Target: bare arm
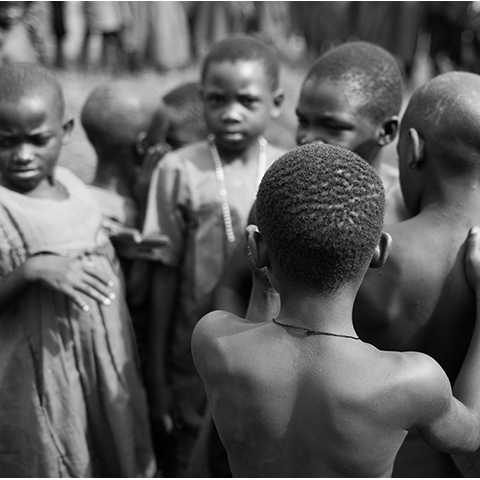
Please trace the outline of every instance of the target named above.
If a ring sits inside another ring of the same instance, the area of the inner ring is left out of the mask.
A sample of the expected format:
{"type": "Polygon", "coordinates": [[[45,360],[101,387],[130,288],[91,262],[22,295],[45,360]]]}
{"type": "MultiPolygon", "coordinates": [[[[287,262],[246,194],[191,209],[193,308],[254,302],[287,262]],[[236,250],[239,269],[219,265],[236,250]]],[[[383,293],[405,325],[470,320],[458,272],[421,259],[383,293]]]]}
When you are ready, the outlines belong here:
{"type": "Polygon", "coordinates": [[[178,279],[178,269],[159,263],[155,265],[152,277],[152,291],[150,315],[148,329],[147,360],[147,383],[152,419],[158,428],[161,424],[166,431],[170,431],[172,426],[169,414],[169,394],[166,375],[166,361],[168,333],[172,322],[178,279]]]}

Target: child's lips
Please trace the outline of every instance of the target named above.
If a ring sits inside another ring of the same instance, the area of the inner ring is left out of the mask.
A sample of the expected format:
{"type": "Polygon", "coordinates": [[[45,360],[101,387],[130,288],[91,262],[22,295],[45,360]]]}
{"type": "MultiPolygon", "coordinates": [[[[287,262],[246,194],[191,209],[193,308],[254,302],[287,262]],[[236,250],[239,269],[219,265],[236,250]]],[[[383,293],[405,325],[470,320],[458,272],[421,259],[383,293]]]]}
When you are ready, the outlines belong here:
{"type": "Polygon", "coordinates": [[[10,174],[16,177],[23,178],[29,178],[38,174],[39,170],[40,169],[36,168],[32,167],[33,168],[12,169],[10,169],[10,174]]]}
{"type": "Polygon", "coordinates": [[[224,131],[220,133],[221,137],[227,140],[233,141],[238,140],[242,140],[245,136],[243,132],[237,131],[224,131]]]}

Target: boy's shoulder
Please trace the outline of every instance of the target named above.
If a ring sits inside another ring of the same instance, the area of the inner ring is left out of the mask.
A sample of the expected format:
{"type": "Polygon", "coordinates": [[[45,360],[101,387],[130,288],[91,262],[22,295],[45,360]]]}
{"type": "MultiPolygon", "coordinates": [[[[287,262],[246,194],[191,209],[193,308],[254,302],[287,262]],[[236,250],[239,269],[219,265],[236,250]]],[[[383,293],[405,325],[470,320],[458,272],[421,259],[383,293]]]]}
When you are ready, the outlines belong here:
{"type": "Polygon", "coordinates": [[[206,314],[196,325],[192,335],[192,352],[196,365],[200,372],[217,373],[221,371],[225,372],[232,365],[229,361],[232,346],[234,342],[228,341],[233,337],[246,331],[258,327],[259,324],[255,324],[229,312],[217,310],[206,314]]]}
{"type": "Polygon", "coordinates": [[[435,417],[445,409],[445,403],[451,398],[451,386],[447,375],[438,363],[431,357],[423,353],[410,351],[404,352],[383,351],[378,350],[379,357],[371,372],[374,376],[375,382],[383,381],[383,385],[376,391],[379,395],[376,399],[378,411],[389,421],[393,422],[396,426],[407,430],[428,420],[435,417]]]}

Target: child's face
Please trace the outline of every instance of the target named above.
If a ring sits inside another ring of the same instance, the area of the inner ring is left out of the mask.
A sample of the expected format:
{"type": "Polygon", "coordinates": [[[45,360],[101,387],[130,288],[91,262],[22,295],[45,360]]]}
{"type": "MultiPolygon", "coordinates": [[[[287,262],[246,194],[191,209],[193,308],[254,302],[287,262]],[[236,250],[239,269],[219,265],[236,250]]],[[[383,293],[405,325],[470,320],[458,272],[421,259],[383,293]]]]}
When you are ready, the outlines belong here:
{"type": "Polygon", "coordinates": [[[263,134],[270,119],[278,114],[281,102],[279,94],[272,91],[264,66],[261,61],[237,61],[233,63],[227,61],[218,63],[212,63],[206,72],[203,83],[203,97],[206,123],[210,132],[215,135],[217,145],[232,151],[242,151],[263,134]]]}
{"type": "Polygon", "coordinates": [[[3,102],[0,106],[0,182],[8,188],[22,193],[26,193],[48,184],[48,179],[52,173],[60,152],[64,131],[59,110],[52,93],[47,92],[43,95],[39,94],[24,97],[15,103],[3,102]]]}
{"type": "Polygon", "coordinates": [[[303,86],[296,110],[298,121],[296,140],[298,145],[320,141],[324,143],[341,146],[358,154],[367,160],[372,150],[377,146],[377,133],[378,127],[366,116],[359,113],[361,99],[353,95],[347,95],[348,87],[344,82],[333,82],[326,80],[308,79],[303,86]]]}

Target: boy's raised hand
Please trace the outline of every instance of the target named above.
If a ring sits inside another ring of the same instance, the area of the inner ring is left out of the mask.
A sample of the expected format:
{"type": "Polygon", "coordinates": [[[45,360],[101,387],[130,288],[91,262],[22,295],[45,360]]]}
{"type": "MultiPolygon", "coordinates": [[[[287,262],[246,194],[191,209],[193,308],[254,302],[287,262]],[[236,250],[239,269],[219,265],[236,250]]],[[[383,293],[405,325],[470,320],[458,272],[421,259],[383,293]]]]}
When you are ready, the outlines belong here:
{"type": "Polygon", "coordinates": [[[89,307],[83,298],[83,295],[88,297],[95,301],[105,305],[110,305],[115,296],[112,288],[114,285],[113,279],[105,277],[105,274],[97,270],[92,263],[82,258],[70,258],[52,254],[42,254],[30,258],[25,265],[25,274],[28,280],[35,282],[37,281],[50,288],[63,293],[69,297],[80,308],[84,311],[88,311],[89,307]]]}
{"type": "Polygon", "coordinates": [[[475,226],[470,229],[467,238],[465,256],[465,270],[468,283],[473,290],[480,293],[480,227],[475,226]]]}

